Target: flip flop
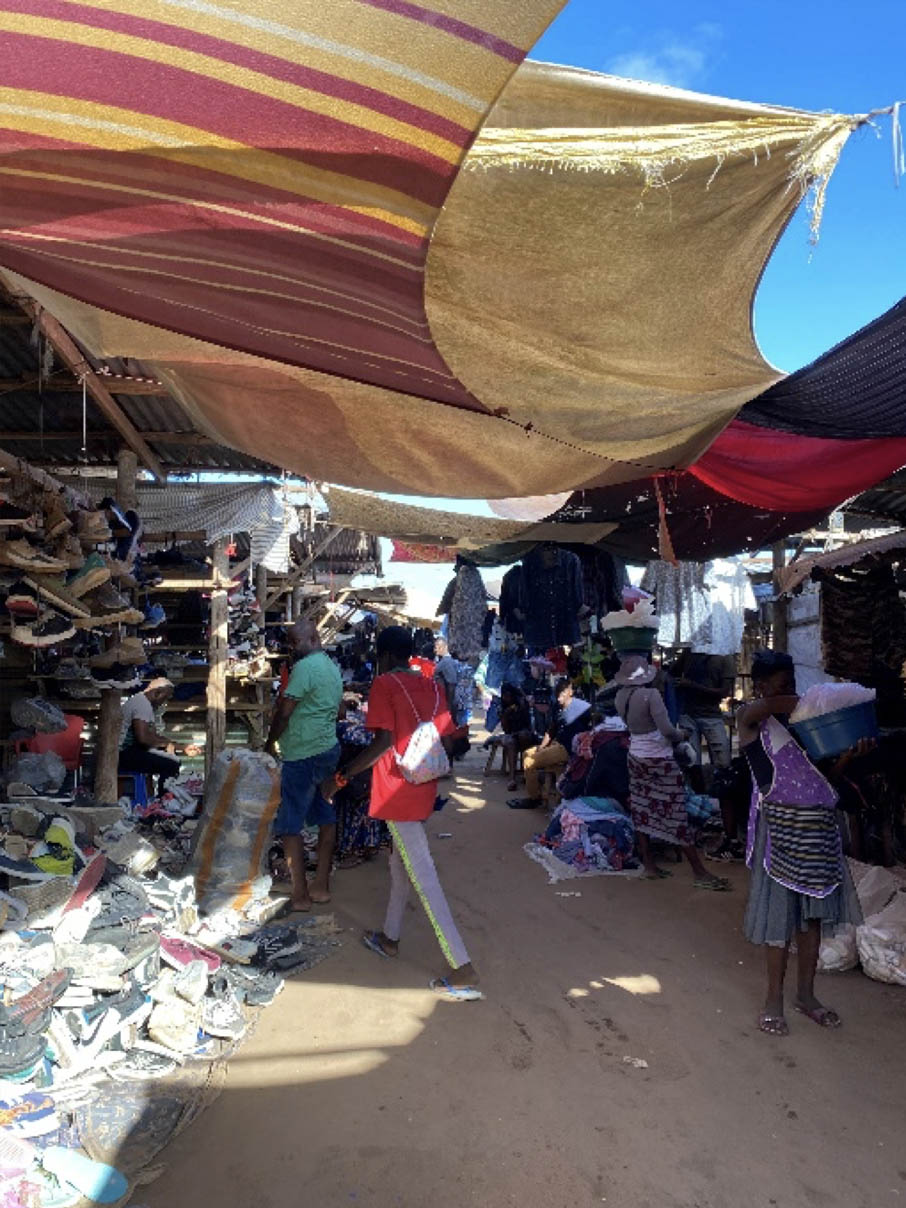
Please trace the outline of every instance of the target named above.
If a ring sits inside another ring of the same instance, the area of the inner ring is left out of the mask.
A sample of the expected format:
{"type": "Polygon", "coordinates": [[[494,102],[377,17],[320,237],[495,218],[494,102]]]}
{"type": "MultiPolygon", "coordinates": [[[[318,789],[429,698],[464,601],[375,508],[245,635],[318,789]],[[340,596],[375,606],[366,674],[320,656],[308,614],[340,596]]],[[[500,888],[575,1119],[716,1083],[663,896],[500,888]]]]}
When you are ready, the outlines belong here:
{"type": "Polygon", "coordinates": [[[384,949],[380,942],[379,933],[372,931],[366,931],[362,937],[363,944],[372,952],[382,957],[389,959],[394,957],[384,949]]]}
{"type": "Polygon", "coordinates": [[[724,892],[729,891],[732,887],[730,881],[724,878],[718,878],[696,878],[693,882],[694,887],[717,892],[724,892]]]}
{"type": "Polygon", "coordinates": [[[477,988],[469,986],[463,987],[452,986],[447,978],[436,978],[429,983],[430,990],[446,1001],[453,1002],[465,1002],[482,1000],[484,996],[477,988]]]}
{"type": "Polygon", "coordinates": [[[776,1016],[764,1013],[759,1016],[758,1023],[759,1031],[765,1034],[783,1037],[789,1035],[789,1027],[783,1015],[776,1016]]]}
{"type": "Polygon", "coordinates": [[[128,1181],[120,1172],[111,1166],[91,1159],[80,1154],[76,1150],[60,1146],[53,1146],[46,1149],[40,1159],[41,1166],[64,1183],[72,1185],[86,1197],[98,1203],[115,1203],[126,1195],[129,1189],[128,1181]]]}
{"type": "Polygon", "coordinates": [[[662,868],[658,868],[654,874],[646,873],[644,879],[655,881],[657,880],[670,878],[674,874],[670,871],[662,868]]]}
{"type": "Polygon", "coordinates": [[[834,1010],[822,1006],[810,1009],[798,1004],[794,1004],[794,1010],[810,1019],[819,1026],[825,1028],[839,1028],[843,1022],[834,1010]]]}

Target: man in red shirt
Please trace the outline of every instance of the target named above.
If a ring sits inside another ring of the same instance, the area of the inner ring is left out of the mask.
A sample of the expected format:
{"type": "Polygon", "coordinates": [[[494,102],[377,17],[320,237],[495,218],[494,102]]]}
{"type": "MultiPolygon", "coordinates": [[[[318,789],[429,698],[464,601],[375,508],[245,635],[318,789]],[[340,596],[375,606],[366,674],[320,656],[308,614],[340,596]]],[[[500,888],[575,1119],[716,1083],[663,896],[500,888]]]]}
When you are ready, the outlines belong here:
{"type": "Polygon", "coordinates": [[[383,957],[397,957],[404,912],[411,885],[415,887],[452,971],[431,981],[431,989],[449,1001],[469,1001],[483,997],[476,987],[478,977],[452,916],[430,852],[424,823],[433,813],[437,781],[415,784],[404,778],[398,765],[417,726],[432,719],[441,737],[449,736],[455,730],[444,695],[437,683],[410,666],[412,635],[408,629],[394,625],[382,630],[377,639],[378,673],[369,695],[366,725],[375,735],[373,742],[323,784],[322,792],[329,798],[350,778],[373,766],[369,815],[387,822],[394,842],[391,863],[391,891],[383,931],[367,931],[362,938],[368,949],[383,957]]]}

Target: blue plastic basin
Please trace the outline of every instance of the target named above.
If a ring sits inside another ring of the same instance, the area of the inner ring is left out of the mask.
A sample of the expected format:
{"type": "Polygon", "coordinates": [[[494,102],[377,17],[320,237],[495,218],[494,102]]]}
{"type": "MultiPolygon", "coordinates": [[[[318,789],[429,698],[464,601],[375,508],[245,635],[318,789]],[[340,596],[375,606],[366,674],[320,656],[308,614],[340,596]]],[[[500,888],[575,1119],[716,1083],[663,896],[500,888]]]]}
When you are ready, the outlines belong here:
{"type": "Polygon", "coordinates": [[[838,756],[857,744],[862,739],[879,738],[879,732],[874,701],[866,701],[799,722],[791,723],[790,728],[796,735],[811,758],[817,760],[838,756]]]}

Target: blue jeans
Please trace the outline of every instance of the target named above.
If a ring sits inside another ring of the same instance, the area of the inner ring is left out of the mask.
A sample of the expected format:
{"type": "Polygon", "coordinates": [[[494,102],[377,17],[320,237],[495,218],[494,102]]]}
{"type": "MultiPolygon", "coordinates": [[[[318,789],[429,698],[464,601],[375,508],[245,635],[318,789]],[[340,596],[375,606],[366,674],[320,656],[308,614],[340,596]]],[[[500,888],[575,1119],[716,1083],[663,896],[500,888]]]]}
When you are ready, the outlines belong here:
{"type": "Polygon", "coordinates": [[[679,726],[690,734],[689,740],[696,751],[698,764],[702,764],[702,739],[707,744],[711,766],[715,768],[725,768],[731,765],[731,746],[729,733],[726,725],[722,718],[714,717],[694,717],[684,713],[679,720],[679,726]]]}
{"type": "Polygon", "coordinates": [[[305,759],[283,762],[281,772],[281,803],[274,824],[274,832],[278,837],[286,835],[300,835],[306,826],[324,826],[336,823],[336,813],[333,807],[320,793],[320,784],[337,770],[341,747],[337,744],[329,750],[305,759]]]}

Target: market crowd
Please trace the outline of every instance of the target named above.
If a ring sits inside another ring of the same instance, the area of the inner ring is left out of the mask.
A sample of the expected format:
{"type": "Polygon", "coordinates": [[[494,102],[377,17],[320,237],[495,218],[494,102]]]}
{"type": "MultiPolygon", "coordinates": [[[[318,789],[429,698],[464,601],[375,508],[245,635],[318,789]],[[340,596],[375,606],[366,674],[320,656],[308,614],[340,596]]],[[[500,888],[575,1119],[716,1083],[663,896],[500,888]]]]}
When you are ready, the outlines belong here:
{"type": "Polygon", "coordinates": [[[357,656],[332,657],[320,649],[316,627],[303,621],[289,635],[296,660],[274,718],[268,749],[282,755],[282,802],[275,830],[292,874],[292,908],[304,912],[330,899],[333,861],[347,868],[390,846],[390,891],[383,927],[365,931],[363,943],[382,959],[396,957],[409,888],[417,890],[448,966],[430,985],[454,1002],[480,999],[479,978],[437,878],[423,823],[445,802],[440,787],[470,743],[472,711],[480,712],[487,733],[485,775],[493,775],[497,758],[512,795],[506,803],[512,810],[537,810],[543,825],[532,847],[538,862],[562,861],[576,873],[632,870],[656,882],[687,866],[696,889],[724,894],[733,887],[720,865],[748,861],[751,876],[744,935],[765,949],[767,987],[758,1027],[770,1034],[786,1034],[783,988],[789,951],[797,947],[796,1010],[823,1027],[839,1027],[839,1016],[816,998],[814,983],[822,937],[862,917],[845,853],[862,855],[877,823],[860,788],[890,765],[864,706],[874,694],[853,683],[825,685],[821,693],[796,694],[793,660],[784,652],[757,650],[746,666],[747,700],[737,700],[746,616],[756,610],[746,571],[736,562],[650,566],[640,588],[631,588],[621,563],[597,550],[544,545],[506,572],[493,608],[478,567],[462,556],[439,606],[440,632],[387,626],[357,656]],[[813,737],[830,717],[848,709],[863,721],[834,752],[815,750],[813,737]],[[307,882],[303,830],[317,827],[314,880],[307,882]]]}

